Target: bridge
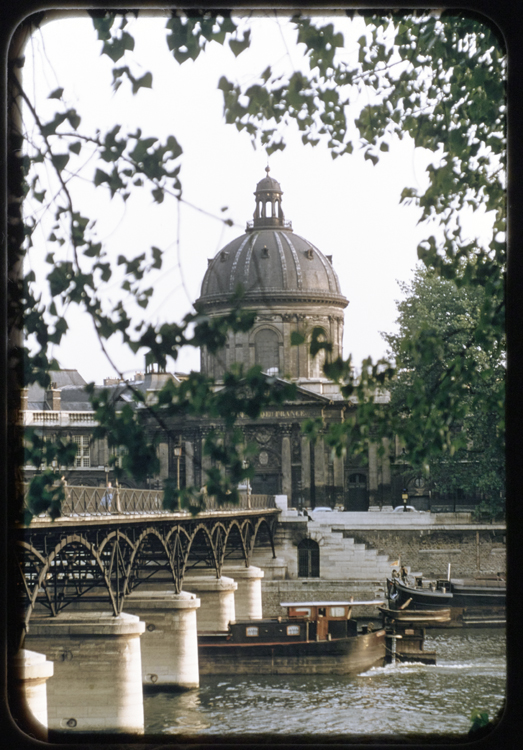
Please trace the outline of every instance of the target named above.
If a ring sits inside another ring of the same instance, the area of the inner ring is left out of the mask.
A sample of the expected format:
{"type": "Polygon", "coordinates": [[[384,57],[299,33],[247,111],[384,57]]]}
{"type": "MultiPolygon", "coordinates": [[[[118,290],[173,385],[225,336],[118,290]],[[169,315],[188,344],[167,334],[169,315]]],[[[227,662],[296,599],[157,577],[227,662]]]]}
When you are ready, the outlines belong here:
{"type": "MultiPolygon", "coordinates": [[[[44,514],[34,517],[28,526],[17,525],[10,534],[12,574],[12,604],[22,604],[21,616],[17,620],[10,664],[12,695],[10,706],[14,716],[29,725],[27,729],[43,739],[59,739],[63,732],[144,733],[143,687],[191,689],[199,686],[197,633],[202,630],[224,631],[235,618],[262,619],[261,580],[265,572],[251,564],[254,547],[269,546],[275,558],[274,535],[279,513],[274,496],[244,495],[238,505],[217,505],[213,498],[207,498],[204,509],[195,516],[186,511],[165,511],[161,491],[67,486],[61,516],[55,520],[44,514]]],[[[27,503],[27,485],[23,492],[27,503]]]]}
{"type": "MultiPolygon", "coordinates": [[[[207,498],[205,510],[194,516],[187,511],[167,512],[162,507],[163,495],[161,491],[114,488],[109,498],[106,488],[67,486],[61,517],[53,521],[45,514],[34,517],[29,527],[18,527],[13,534],[13,557],[18,588],[24,602],[24,627],[27,628],[36,605],[41,605],[52,617],[83,597],[88,597],[90,603],[108,603],[114,615],[121,614],[127,595],[144,583],[164,584],[173,588],[176,595],[181,593],[185,574],[197,568],[209,569],[220,579],[225,562],[239,561],[249,568],[255,545],[270,546],[275,558],[274,531],[279,511],[275,505],[274,496],[248,495],[241,497],[239,505],[228,504],[218,507],[214,498],[207,498]]],[[[28,485],[23,494],[27,498],[28,485]]]]}

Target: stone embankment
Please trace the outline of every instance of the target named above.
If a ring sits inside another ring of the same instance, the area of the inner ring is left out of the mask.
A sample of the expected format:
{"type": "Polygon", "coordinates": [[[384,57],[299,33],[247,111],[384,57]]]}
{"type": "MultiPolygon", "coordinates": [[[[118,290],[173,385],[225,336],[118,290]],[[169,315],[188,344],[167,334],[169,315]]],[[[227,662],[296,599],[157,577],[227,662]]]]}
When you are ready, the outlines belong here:
{"type": "Polygon", "coordinates": [[[396,513],[389,511],[360,513],[340,512],[319,512],[303,515],[293,510],[283,509],[276,535],[276,561],[268,549],[256,551],[252,562],[265,570],[265,578],[263,582],[264,614],[278,614],[279,601],[297,598],[367,598],[372,599],[384,592],[385,581],[393,569],[405,564],[411,574],[421,574],[428,579],[446,577],[450,563],[452,577],[489,576],[506,570],[505,524],[473,523],[470,513],[396,513]],[[317,545],[319,575],[310,578],[298,576],[298,558],[305,539],[309,548],[317,545]]]}

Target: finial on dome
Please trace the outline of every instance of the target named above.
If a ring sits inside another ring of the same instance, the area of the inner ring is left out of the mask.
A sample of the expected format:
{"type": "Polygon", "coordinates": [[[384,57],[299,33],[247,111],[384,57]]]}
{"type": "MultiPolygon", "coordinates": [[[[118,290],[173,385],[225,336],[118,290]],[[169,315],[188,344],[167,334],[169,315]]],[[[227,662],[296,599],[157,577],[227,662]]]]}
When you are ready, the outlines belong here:
{"type": "Polygon", "coordinates": [[[267,165],[265,169],[266,173],[267,173],[267,177],[269,177],[270,167],[269,168],[269,163],[267,160],[267,165]]]}

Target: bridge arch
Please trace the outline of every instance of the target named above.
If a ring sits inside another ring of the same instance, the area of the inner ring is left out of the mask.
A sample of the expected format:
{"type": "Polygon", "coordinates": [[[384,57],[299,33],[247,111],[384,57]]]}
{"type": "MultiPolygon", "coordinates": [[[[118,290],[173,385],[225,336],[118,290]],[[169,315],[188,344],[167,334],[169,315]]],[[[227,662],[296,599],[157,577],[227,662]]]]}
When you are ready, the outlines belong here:
{"type": "Polygon", "coordinates": [[[233,514],[230,510],[203,512],[196,518],[187,515],[144,512],[142,516],[120,516],[95,514],[61,518],[54,522],[41,519],[27,528],[14,530],[9,542],[15,582],[24,601],[24,615],[18,622],[27,626],[37,604],[43,604],[54,617],[72,602],[93,594],[95,601],[101,601],[97,591],[103,591],[114,614],[118,615],[123,609],[126,595],[141,583],[136,579],[140,564],[146,564],[140,557],[149,555],[149,545],[174,582],[175,593],[180,593],[187,570],[203,565],[220,575],[225,559],[242,558],[248,568],[255,544],[269,539],[274,553],[273,533],[278,513],[275,508],[241,510],[233,514]],[[71,527],[72,522],[76,523],[75,531],[71,527]]]}
{"type": "MultiPolygon", "coordinates": [[[[100,554],[92,542],[78,534],[70,534],[61,538],[52,550],[44,557],[32,544],[21,541],[20,546],[39,560],[41,566],[37,573],[36,581],[31,593],[27,586],[27,576],[24,576],[24,582],[28,595],[28,605],[24,618],[24,627],[27,631],[40,589],[43,589],[46,597],[46,603],[54,617],[62,608],[58,599],[53,600],[49,592],[48,577],[58,576],[56,561],[60,559],[60,554],[68,548],[80,547],[87,551],[98,567],[104,584],[107,590],[114,614],[118,614],[118,605],[100,554]]],[[[63,574],[62,579],[75,580],[76,588],[81,588],[81,581],[80,574],[71,570],[71,575],[63,574]],[[74,574],[77,578],[71,578],[74,574]]],[[[63,592],[60,598],[63,602],[64,597],[63,592]]],[[[90,580],[85,576],[84,581],[90,580]]]]}

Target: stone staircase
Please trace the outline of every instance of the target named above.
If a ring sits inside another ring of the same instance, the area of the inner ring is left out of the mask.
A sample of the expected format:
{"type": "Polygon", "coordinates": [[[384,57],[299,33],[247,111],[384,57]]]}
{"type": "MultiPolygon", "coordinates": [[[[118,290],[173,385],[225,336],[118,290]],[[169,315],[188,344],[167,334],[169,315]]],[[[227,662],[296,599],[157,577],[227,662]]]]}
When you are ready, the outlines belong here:
{"type": "Polygon", "coordinates": [[[332,528],[332,524],[324,523],[309,524],[310,538],[318,542],[320,549],[320,578],[331,580],[341,579],[352,580],[370,580],[383,581],[392,573],[392,562],[388,555],[380,554],[376,549],[368,548],[365,544],[356,542],[353,538],[346,536],[348,532],[343,529],[332,528]]]}

